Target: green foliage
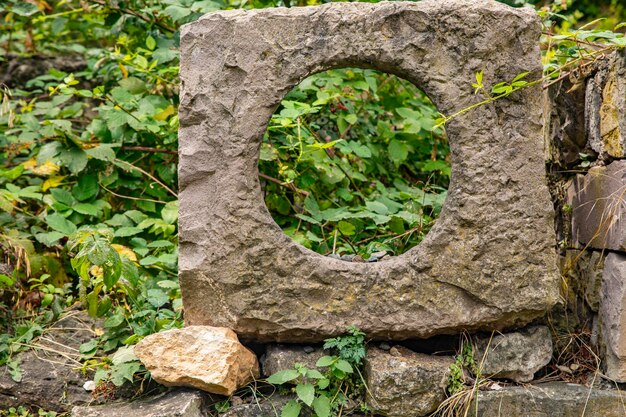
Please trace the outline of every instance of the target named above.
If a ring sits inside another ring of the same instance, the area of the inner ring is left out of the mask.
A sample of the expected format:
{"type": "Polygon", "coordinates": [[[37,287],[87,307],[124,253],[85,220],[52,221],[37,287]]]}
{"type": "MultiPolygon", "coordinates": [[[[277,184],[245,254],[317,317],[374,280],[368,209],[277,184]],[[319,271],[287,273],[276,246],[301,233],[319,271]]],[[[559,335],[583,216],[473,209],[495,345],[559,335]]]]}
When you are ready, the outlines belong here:
{"type": "Polygon", "coordinates": [[[367,260],[373,252],[385,251],[394,254],[402,253],[419,242],[432,226],[442,207],[450,176],[449,150],[443,130],[435,126],[439,114],[426,96],[409,82],[371,70],[347,69],[327,71],[307,78],[286,96],[271,120],[262,146],[259,167],[265,182],[266,203],[277,223],[296,241],[322,254],[355,254],[367,260]]]}
{"type": "Polygon", "coordinates": [[[316,369],[310,369],[300,364],[296,364],[293,369],[289,369],[277,372],[265,380],[272,385],[289,386],[288,390],[296,394],[296,399],[291,400],[282,408],[281,417],[298,417],[301,413],[304,406],[317,417],[328,417],[341,415],[344,407],[349,399],[358,399],[362,395],[364,386],[362,380],[360,369],[363,365],[362,361],[365,355],[366,350],[364,334],[354,327],[350,327],[348,335],[326,340],[324,348],[336,348],[341,356],[322,356],[316,363],[316,369]]]}
{"type": "Polygon", "coordinates": [[[466,370],[476,376],[477,380],[480,376],[480,370],[475,361],[473,353],[473,345],[467,341],[462,344],[461,352],[455,357],[455,362],[450,365],[450,374],[448,378],[447,393],[452,396],[466,389],[465,382],[465,378],[464,374],[466,370]]]}
{"type": "Polygon", "coordinates": [[[340,358],[357,367],[361,364],[366,354],[365,334],[355,327],[350,325],[347,330],[347,334],[336,338],[327,339],[324,344],[323,349],[336,350],[340,358]]]}
{"type": "MultiPolygon", "coordinates": [[[[3,69],[22,59],[34,67],[46,57],[57,56],[55,67],[9,87],[0,84],[0,253],[16,270],[0,275],[0,365],[7,364],[12,377],[19,381],[21,372],[15,354],[30,347],[46,326],[77,301],[92,315],[104,319],[104,333],[80,347],[86,369],[96,369],[97,379],[118,385],[146,374],[127,348],[150,333],[182,325],[182,308],[177,277],[177,143],[179,92],[178,27],[216,9],[317,5],[319,0],[157,0],[30,2],[8,0],[0,4],[0,65],[3,69]]],[[[310,76],[287,96],[271,120],[261,150],[260,167],[267,206],[286,233],[305,246],[324,254],[357,254],[366,260],[375,252],[400,254],[421,241],[440,211],[451,174],[445,134],[439,124],[443,120],[423,93],[406,81],[370,70],[342,69],[310,76]]],[[[619,22],[625,8],[618,1],[600,3],[589,0],[567,0],[568,9],[550,8],[553,2],[541,2],[544,23],[544,85],[585,70],[596,59],[625,45],[619,22]],[[578,22],[600,13],[610,18],[581,29],[578,22]]],[[[321,371],[296,369],[300,383],[317,371],[312,401],[309,386],[298,388],[298,401],[289,410],[310,407],[320,416],[335,412],[346,390],[356,391],[364,336],[354,329],[349,336],[326,342],[339,353],[321,371]]],[[[473,88],[488,100],[504,98],[537,81],[523,77],[485,87],[480,71],[473,88]]],[[[18,409],[5,415],[28,415],[18,409]]]]}
{"type": "Polygon", "coordinates": [[[16,407],[18,408],[12,407],[5,410],[0,410],[0,417],[59,417],[66,416],[66,413],[59,413],[52,411],[46,411],[42,409],[38,409],[37,413],[32,412],[27,408],[23,406],[16,407]]]}

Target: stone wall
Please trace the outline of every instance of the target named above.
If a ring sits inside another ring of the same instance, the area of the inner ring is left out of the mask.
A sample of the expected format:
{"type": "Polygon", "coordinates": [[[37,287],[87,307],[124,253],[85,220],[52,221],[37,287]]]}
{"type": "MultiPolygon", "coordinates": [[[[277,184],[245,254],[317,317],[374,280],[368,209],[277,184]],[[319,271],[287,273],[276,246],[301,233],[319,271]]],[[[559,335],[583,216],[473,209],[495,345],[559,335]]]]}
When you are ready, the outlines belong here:
{"type": "MultiPolygon", "coordinates": [[[[330,68],[353,66],[379,69],[406,78],[424,90],[446,115],[479,101],[468,81],[483,68],[485,85],[508,80],[523,71],[540,76],[539,20],[533,11],[481,0],[427,0],[416,3],[333,3],[321,7],[214,12],[183,28],[181,37],[180,176],[180,277],[187,328],[146,337],[135,351],[162,384],[194,386],[218,394],[232,394],[244,381],[290,369],[298,362],[312,367],[326,352],[317,342],[344,332],[349,324],[358,326],[370,341],[362,377],[368,386],[364,400],[370,412],[385,416],[412,417],[447,411],[459,400],[467,416],[617,417],[626,415],[622,390],[603,389],[603,381],[626,383],[626,57],[618,53],[600,60],[584,74],[573,74],[541,93],[537,85],[453,119],[447,127],[452,155],[452,180],[442,216],[423,242],[403,256],[375,264],[349,263],[315,254],[287,238],[273,221],[263,202],[257,171],[259,146],[269,119],[286,92],[306,76],[330,68]],[[474,365],[458,376],[467,388],[459,397],[447,397],[459,334],[473,346],[474,365]],[[205,326],[229,327],[260,354],[261,370],[253,353],[241,345],[232,331],[205,326]],[[571,360],[563,363],[562,332],[568,345],[580,347],[571,360]],[[556,377],[582,384],[539,384],[556,377]],[[455,335],[451,344],[441,335],[455,335]]],[[[233,404],[226,417],[273,415],[292,397],[279,395],[260,402],[233,404]]],[[[75,415],[117,415],[126,408],[113,408],[109,414],[77,409],[75,415]]],[[[199,410],[201,399],[184,397],[180,404],[199,410]]],[[[162,407],[163,398],[143,409],[162,407]]],[[[359,415],[347,402],[345,413],[359,415]]]]}
{"type": "Polygon", "coordinates": [[[577,74],[553,86],[546,92],[545,129],[546,158],[550,168],[551,190],[557,211],[556,221],[561,258],[561,272],[570,290],[567,298],[570,303],[580,302],[581,319],[588,321],[594,334],[593,340],[602,354],[603,369],[607,377],[619,382],[626,382],[626,134],[626,54],[622,51],[601,59],[585,75],[577,74]]]}

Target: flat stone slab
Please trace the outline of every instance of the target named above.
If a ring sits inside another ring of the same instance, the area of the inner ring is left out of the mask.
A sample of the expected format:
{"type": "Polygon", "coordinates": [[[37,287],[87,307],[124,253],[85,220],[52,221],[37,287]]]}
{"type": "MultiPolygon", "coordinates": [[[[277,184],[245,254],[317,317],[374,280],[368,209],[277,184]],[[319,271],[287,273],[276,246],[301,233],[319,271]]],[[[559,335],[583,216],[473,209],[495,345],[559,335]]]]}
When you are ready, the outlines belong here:
{"type": "Polygon", "coordinates": [[[618,382],[626,383],[626,254],[609,253],[606,257],[602,277],[600,311],[602,342],[604,349],[603,365],[606,376],[618,382]]]}
{"type": "Polygon", "coordinates": [[[583,245],[594,248],[626,251],[626,160],[617,160],[606,166],[591,168],[586,175],[578,175],[570,188],[569,192],[572,203],[572,229],[574,238],[583,245]]]}
{"type": "Polygon", "coordinates": [[[626,416],[626,392],[615,390],[607,390],[566,383],[549,383],[524,387],[511,387],[496,391],[479,391],[478,396],[478,413],[475,413],[474,404],[467,415],[473,417],[493,417],[497,416],[518,417],[620,417],[626,416]]]}
{"type": "Polygon", "coordinates": [[[154,398],[132,402],[125,402],[96,406],[78,406],[73,408],[71,413],[72,417],[173,417],[202,417],[209,415],[204,408],[204,395],[197,391],[175,390],[154,398]]]}
{"type": "Polygon", "coordinates": [[[484,70],[485,85],[509,80],[527,70],[531,79],[541,75],[539,46],[540,20],[532,9],[515,9],[494,1],[428,0],[420,2],[332,3],[317,7],[234,10],[211,13],[183,27],[181,37],[180,180],[180,276],[186,323],[230,327],[244,340],[302,342],[319,340],[343,333],[350,324],[358,327],[374,340],[400,340],[475,329],[489,330],[530,321],[554,305],[559,298],[552,205],[545,182],[541,124],[542,96],[539,87],[526,89],[453,119],[447,127],[452,157],[452,181],[440,218],[421,244],[407,253],[380,263],[352,263],[321,256],[292,241],[279,228],[265,206],[258,176],[259,149],[268,121],[284,96],[306,76],[332,68],[349,67],[373,68],[403,77],[424,90],[442,113],[450,115],[481,100],[470,85],[478,71],[484,70]]]}

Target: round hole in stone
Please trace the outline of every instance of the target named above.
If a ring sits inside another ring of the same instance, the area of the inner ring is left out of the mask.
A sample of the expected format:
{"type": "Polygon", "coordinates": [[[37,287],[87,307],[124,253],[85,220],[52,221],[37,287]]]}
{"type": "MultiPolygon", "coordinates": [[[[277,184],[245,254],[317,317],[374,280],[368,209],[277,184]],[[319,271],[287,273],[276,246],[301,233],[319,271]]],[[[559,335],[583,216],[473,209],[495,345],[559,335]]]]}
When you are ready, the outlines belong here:
{"type": "Polygon", "coordinates": [[[259,172],[266,205],[275,221],[288,236],[298,243],[320,254],[348,261],[376,261],[405,252],[420,243],[436,221],[446,197],[451,173],[449,147],[444,129],[437,126],[439,113],[428,97],[413,84],[396,76],[372,70],[349,68],[322,72],[308,77],[287,94],[271,118],[260,149],[259,172]]]}

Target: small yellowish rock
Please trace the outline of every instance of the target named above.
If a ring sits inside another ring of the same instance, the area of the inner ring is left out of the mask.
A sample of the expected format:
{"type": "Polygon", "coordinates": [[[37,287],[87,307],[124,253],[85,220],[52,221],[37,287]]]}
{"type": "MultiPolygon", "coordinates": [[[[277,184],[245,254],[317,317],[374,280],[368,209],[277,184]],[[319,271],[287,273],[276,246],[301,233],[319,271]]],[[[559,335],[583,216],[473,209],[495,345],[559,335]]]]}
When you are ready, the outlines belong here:
{"type": "Polygon", "coordinates": [[[259,365],[255,354],[240,343],[236,334],[228,328],[204,326],[191,326],[181,329],[174,329],[148,336],[135,346],[134,353],[151,373],[153,379],[166,386],[183,386],[197,388],[214,394],[231,395],[238,389],[259,376],[259,365]]]}

